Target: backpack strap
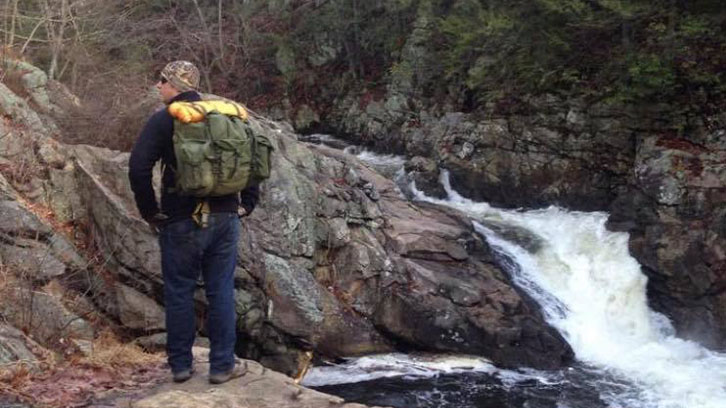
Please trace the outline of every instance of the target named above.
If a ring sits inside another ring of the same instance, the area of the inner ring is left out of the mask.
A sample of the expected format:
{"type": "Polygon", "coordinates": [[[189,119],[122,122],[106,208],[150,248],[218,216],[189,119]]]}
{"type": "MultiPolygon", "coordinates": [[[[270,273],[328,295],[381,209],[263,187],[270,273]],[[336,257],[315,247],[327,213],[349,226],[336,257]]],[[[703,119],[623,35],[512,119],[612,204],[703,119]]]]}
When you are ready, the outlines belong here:
{"type": "MultiPolygon", "coordinates": [[[[257,141],[254,133],[249,126],[247,127],[248,133],[250,137],[251,141],[251,153],[250,155],[252,159],[250,165],[250,176],[256,174],[256,170],[257,160],[255,160],[257,147],[257,141]]],[[[248,121],[249,123],[249,118],[248,121]]]]}
{"type": "Polygon", "coordinates": [[[204,119],[208,113],[203,107],[193,103],[189,103],[189,107],[196,111],[201,115],[202,119],[203,121],[204,119]]]}
{"type": "MultiPolygon", "coordinates": [[[[176,173],[176,169],[171,164],[167,164],[164,160],[161,160],[161,168],[160,166],[162,185],[163,185],[164,174],[168,165],[169,169],[170,168],[173,173],[176,173]]],[[[177,190],[176,186],[167,186],[166,191],[169,193],[175,193],[177,190]]],[[[174,123],[176,122],[175,120],[174,123]]]]}

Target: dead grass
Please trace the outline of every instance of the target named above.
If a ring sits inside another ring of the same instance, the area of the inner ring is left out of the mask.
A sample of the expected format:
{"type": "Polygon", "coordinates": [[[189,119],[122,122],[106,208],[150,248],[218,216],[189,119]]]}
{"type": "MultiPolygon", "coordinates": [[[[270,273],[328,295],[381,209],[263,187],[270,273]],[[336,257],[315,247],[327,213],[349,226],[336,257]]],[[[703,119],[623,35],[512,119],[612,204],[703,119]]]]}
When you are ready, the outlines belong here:
{"type": "Polygon", "coordinates": [[[97,368],[138,367],[164,362],[164,355],[161,353],[150,353],[146,352],[140,347],[133,344],[120,342],[113,333],[106,331],[101,334],[92,344],[92,351],[89,356],[81,358],[78,363],[97,368]]]}
{"type": "Polygon", "coordinates": [[[164,357],[161,353],[151,354],[143,351],[135,345],[121,343],[111,332],[104,332],[93,342],[92,351],[88,356],[78,356],[59,362],[52,359],[34,362],[19,362],[0,368],[0,407],[4,403],[23,402],[37,407],[54,408],[85,407],[95,400],[106,397],[109,393],[145,387],[166,380],[168,376],[168,370],[164,365],[164,357]]]}

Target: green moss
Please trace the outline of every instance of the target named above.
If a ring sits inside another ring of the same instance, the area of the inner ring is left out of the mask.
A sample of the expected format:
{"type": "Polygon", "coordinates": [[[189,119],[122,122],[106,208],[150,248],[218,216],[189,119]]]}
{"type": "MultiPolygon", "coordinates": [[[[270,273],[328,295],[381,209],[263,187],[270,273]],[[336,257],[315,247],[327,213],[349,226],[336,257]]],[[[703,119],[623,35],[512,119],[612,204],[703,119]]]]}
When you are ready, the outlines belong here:
{"type": "Polygon", "coordinates": [[[679,23],[679,31],[681,35],[687,38],[697,38],[699,37],[713,35],[716,30],[712,22],[695,16],[687,16],[679,23]]]}
{"type": "Polygon", "coordinates": [[[654,54],[648,54],[644,55],[634,55],[628,64],[627,71],[629,75],[629,79],[625,84],[628,93],[635,98],[645,98],[662,94],[671,94],[676,85],[676,76],[671,64],[663,60],[661,56],[654,54]]]}

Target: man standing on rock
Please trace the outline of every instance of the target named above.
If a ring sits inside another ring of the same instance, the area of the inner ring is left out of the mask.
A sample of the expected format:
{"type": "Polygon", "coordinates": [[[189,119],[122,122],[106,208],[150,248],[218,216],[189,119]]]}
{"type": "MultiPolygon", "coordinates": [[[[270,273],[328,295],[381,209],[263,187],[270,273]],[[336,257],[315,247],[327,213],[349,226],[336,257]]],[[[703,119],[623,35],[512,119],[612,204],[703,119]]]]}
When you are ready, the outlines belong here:
{"type": "MultiPolygon", "coordinates": [[[[209,383],[220,384],[245,374],[241,366],[235,365],[236,319],[234,296],[234,278],[240,222],[238,218],[251,214],[258,200],[259,192],[257,186],[248,187],[239,194],[203,198],[208,204],[209,213],[204,226],[200,226],[192,217],[201,202],[199,198],[176,194],[174,169],[177,163],[173,146],[174,120],[166,108],[153,114],[147,122],[133,148],[129,162],[129,178],[139,212],[152,228],[159,231],[166,317],[168,360],[175,382],[185,382],[194,373],[192,351],[196,329],[193,297],[199,275],[203,275],[206,297],[209,303],[207,327],[211,345],[209,383]],[[152,168],[161,159],[163,168],[160,212],[152,184],[152,168]]],[[[174,61],[165,66],[156,85],[166,106],[178,101],[192,102],[202,100],[196,90],[199,84],[199,71],[192,63],[185,61],[174,61]]]]}

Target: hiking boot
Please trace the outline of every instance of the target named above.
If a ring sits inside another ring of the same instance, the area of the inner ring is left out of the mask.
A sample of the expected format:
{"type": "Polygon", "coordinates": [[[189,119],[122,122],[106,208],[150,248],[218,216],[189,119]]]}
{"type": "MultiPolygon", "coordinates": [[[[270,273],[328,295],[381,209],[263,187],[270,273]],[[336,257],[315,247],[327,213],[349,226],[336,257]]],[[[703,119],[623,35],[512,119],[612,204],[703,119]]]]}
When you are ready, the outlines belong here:
{"type": "Polygon", "coordinates": [[[231,369],[227,371],[222,373],[212,374],[209,375],[209,383],[214,384],[221,384],[235,378],[238,378],[245,375],[247,372],[247,366],[246,362],[242,364],[237,364],[231,369]]]}
{"type": "Polygon", "coordinates": [[[186,381],[190,379],[194,373],[194,369],[190,367],[190,369],[183,370],[176,373],[173,373],[173,381],[176,383],[181,383],[186,381]]]}

